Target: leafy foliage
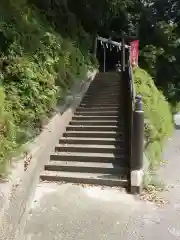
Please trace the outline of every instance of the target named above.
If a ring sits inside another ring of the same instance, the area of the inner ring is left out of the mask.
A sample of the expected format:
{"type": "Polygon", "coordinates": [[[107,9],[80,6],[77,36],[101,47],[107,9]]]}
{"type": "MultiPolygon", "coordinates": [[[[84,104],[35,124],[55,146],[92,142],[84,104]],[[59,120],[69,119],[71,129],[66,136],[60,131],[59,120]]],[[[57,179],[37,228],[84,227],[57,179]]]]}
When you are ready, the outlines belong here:
{"type": "MultiPolygon", "coordinates": [[[[0,84],[1,82],[0,94],[0,174],[4,171],[6,164],[6,160],[9,159],[19,146],[29,140],[34,136],[39,133],[43,125],[44,119],[51,115],[58,101],[62,99],[67,90],[71,87],[74,81],[82,78],[91,64],[89,52],[87,46],[87,36],[84,31],[78,30],[82,36],[85,34],[83,52],[78,47],[79,42],[62,37],[58,32],[53,29],[53,24],[50,25],[45,15],[40,14],[38,10],[33,6],[28,5],[26,0],[18,0],[14,1],[8,0],[2,0],[0,4],[0,84]]],[[[74,25],[77,25],[75,20],[74,25]]]]}
{"type": "Polygon", "coordinates": [[[180,6],[180,2],[176,0],[145,0],[116,0],[112,1],[106,0],[101,0],[97,1],[93,0],[80,0],[82,1],[67,0],[68,4],[73,12],[75,13],[78,20],[82,23],[85,30],[91,34],[97,33],[104,36],[110,36],[115,39],[120,40],[122,35],[122,31],[124,31],[126,35],[140,39],[140,66],[148,71],[152,76],[157,87],[161,89],[173,107],[175,107],[180,101],[180,70],[179,66],[180,62],[180,16],[179,12],[180,6]]]}
{"type": "Polygon", "coordinates": [[[2,0],[0,4],[0,81],[1,85],[0,92],[0,148],[2,149],[0,159],[0,167],[4,165],[5,161],[16,149],[20,145],[25,142],[39,132],[45,119],[50,116],[58,101],[62,99],[66,92],[71,86],[75,79],[81,78],[91,64],[97,65],[97,61],[90,53],[92,41],[97,33],[104,36],[109,36],[120,41],[122,30],[127,35],[140,39],[140,66],[146,70],[153,78],[152,80],[149,75],[141,70],[137,70],[136,74],[137,82],[137,88],[142,93],[149,110],[150,103],[157,107],[151,112],[156,112],[154,118],[147,109],[147,116],[151,123],[147,130],[148,136],[155,141],[149,146],[153,146],[155,156],[157,160],[160,153],[160,146],[166,134],[170,132],[170,121],[169,108],[166,101],[154,86],[153,81],[170,103],[173,111],[178,109],[180,98],[180,17],[179,13],[180,3],[176,0],[104,0],[81,0],[77,1],[71,0],[2,0]],[[147,79],[147,86],[144,86],[143,77],[147,79]],[[160,109],[158,101],[162,103],[164,107],[160,109]],[[162,115],[166,120],[161,120],[162,115]],[[153,126],[153,130],[149,127],[153,126]]]}
{"type": "Polygon", "coordinates": [[[141,95],[143,99],[145,115],[145,134],[147,142],[147,152],[150,159],[150,162],[152,166],[159,163],[161,157],[162,147],[165,139],[171,134],[173,125],[172,124],[172,116],[169,105],[162,93],[157,89],[152,78],[146,71],[139,68],[134,69],[134,77],[136,89],[137,93],[141,95]]]}

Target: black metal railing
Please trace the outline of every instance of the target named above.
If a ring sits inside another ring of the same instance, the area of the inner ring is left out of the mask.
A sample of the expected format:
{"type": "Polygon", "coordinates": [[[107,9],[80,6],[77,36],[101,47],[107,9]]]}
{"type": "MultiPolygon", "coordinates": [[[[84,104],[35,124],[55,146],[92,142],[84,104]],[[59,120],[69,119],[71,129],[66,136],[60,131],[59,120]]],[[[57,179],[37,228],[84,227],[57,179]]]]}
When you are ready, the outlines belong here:
{"type": "Polygon", "coordinates": [[[127,137],[128,145],[128,146],[129,168],[131,172],[134,171],[139,170],[143,168],[143,160],[144,130],[144,116],[142,99],[140,95],[136,95],[136,93],[133,76],[133,72],[132,67],[130,63],[128,63],[127,68],[126,66],[124,77],[125,77],[126,89],[126,97],[127,105],[126,103],[127,110],[126,114],[128,121],[127,137]]]}
{"type": "Polygon", "coordinates": [[[130,63],[128,63],[128,75],[130,88],[130,92],[131,96],[130,96],[132,103],[132,107],[134,110],[134,108],[136,93],[134,82],[133,77],[133,71],[132,67],[130,63]]]}
{"type": "Polygon", "coordinates": [[[135,90],[133,79],[132,68],[129,62],[128,65],[126,68],[126,73],[127,91],[127,108],[128,126],[128,151],[129,165],[129,169],[131,169],[132,162],[133,140],[133,114],[134,110],[135,100],[136,95],[135,90]]]}
{"type": "Polygon", "coordinates": [[[132,146],[133,142],[132,143],[133,133],[133,115],[135,98],[134,85],[132,76],[131,67],[129,63],[128,64],[125,68],[125,70],[122,74],[124,85],[124,92],[125,110],[124,108],[127,123],[126,132],[126,145],[129,162],[128,160],[128,168],[131,169],[132,150],[132,146]]]}

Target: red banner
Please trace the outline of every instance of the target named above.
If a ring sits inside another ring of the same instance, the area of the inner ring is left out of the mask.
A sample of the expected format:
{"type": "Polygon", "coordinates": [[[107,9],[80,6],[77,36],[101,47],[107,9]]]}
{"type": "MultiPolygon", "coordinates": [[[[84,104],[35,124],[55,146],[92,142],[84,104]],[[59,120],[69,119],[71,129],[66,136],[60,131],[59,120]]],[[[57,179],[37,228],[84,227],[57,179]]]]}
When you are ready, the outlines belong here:
{"type": "Polygon", "coordinates": [[[132,41],[130,45],[131,47],[130,58],[132,67],[133,66],[138,66],[139,49],[139,40],[136,40],[132,41]]]}

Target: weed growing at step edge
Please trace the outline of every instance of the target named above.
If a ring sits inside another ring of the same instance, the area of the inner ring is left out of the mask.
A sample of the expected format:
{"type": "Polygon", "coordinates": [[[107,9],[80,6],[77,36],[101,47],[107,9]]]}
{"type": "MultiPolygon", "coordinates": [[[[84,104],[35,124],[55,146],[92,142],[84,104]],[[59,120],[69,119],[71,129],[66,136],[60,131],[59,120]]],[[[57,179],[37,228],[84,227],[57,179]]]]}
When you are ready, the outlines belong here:
{"type": "Polygon", "coordinates": [[[169,191],[168,190],[166,186],[163,181],[159,179],[159,178],[155,172],[151,172],[149,171],[144,177],[144,188],[142,194],[140,195],[140,199],[144,201],[148,201],[156,204],[158,207],[162,207],[166,204],[168,204],[168,202],[162,195],[161,197],[161,192],[169,191]]]}

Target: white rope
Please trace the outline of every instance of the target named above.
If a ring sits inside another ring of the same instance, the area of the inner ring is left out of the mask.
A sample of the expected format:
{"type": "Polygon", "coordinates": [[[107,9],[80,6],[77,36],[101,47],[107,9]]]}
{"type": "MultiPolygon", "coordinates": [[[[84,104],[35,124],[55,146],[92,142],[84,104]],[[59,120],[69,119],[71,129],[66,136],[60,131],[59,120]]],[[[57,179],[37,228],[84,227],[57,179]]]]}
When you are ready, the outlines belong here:
{"type": "MultiPolygon", "coordinates": [[[[115,46],[119,47],[120,50],[122,46],[122,43],[120,42],[113,41],[110,39],[99,37],[96,38],[100,41],[101,41],[101,44],[103,42],[107,44],[111,44],[115,46]]],[[[130,46],[125,44],[125,48],[128,48],[126,49],[130,48],[130,46]]]]}

